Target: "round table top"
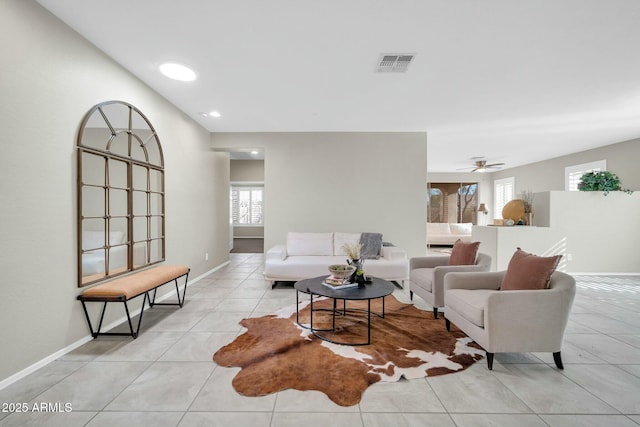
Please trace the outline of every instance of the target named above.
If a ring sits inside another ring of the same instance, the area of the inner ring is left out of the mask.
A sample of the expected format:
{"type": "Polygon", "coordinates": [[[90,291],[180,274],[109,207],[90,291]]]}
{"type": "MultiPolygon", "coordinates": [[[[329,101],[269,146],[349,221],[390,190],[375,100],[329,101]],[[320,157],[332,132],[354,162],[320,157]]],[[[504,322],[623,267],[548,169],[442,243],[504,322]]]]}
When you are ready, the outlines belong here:
{"type": "Polygon", "coordinates": [[[294,286],[297,291],[338,299],[353,300],[364,300],[380,298],[393,293],[395,286],[390,282],[386,280],[374,277],[370,277],[372,283],[366,284],[364,288],[360,288],[356,286],[343,289],[335,289],[322,284],[323,280],[328,276],[320,276],[314,278],[306,279],[296,282],[294,286]]]}

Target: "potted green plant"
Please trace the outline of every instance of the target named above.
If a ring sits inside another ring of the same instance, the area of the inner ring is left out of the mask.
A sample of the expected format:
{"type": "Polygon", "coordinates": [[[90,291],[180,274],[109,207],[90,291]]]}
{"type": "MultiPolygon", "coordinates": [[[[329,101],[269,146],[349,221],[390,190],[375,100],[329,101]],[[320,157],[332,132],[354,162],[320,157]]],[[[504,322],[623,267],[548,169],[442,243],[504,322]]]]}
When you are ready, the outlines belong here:
{"type": "Polygon", "coordinates": [[[608,171],[601,171],[597,172],[587,172],[582,175],[581,181],[578,185],[578,189],[581,191],[603,191],[603,193],[606,197],[611,191],[622,191],[628,194],[633,194],[632,190],[623,188],[618,176],[608,171]]]}

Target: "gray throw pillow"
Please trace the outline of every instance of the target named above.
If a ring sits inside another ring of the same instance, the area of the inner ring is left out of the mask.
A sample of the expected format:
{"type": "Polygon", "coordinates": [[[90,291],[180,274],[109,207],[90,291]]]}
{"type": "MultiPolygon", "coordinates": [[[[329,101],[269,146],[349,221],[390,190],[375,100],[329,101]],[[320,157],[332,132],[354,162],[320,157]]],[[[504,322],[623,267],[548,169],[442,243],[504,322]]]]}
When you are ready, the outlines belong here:
{"type": "Polygon", "coordinates": [[[382,233],[374,233],[362,232],[360,239],[360,243],[362,244],[361,253],[361,259],[379,259],[382,246],[382,233]]]}

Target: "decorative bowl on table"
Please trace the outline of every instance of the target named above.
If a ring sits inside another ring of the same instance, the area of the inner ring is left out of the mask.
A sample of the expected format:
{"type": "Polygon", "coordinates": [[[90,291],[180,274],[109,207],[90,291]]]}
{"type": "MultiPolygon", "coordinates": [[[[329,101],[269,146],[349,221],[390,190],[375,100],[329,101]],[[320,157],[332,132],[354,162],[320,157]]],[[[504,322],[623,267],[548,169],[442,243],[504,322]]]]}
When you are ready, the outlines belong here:
{"type": "Polygon", "coordinates": [[[351,275],[355,270],[354,266],[343,264],[345,265],[332,265],[328,267],[330,273],[336,278],[341,279],[345,279],[351,276],[351,275]]]}

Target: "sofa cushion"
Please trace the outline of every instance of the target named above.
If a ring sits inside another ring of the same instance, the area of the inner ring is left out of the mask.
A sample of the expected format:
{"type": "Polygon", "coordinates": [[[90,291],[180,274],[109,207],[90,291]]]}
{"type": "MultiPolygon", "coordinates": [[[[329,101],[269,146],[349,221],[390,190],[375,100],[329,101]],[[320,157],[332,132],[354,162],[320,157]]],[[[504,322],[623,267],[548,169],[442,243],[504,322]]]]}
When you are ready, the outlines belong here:
{"type": "Polygon", "coordinates": [[[472,233],[472,223],[451,223],[449,225],[451,233],[454,234],[471,235],[472,233]]]}
{"type": "Polygon", "coordinates": [[[487,289],[476,289],[472,290],[464,289],[452,289],[445,292],[445,296],[446,310],[450,310],[457,313],[476,326],[484,328],[484,312],[489,295],[498,291],[487,289]]]}
{"type": "Polygon", "coordinates": [[[349,233],[335,232],[333,239],[333,255],[340,256],[347,256],[343,248],[345,244],[353,245],[357,245],[360,241],[361,233],[349,233]]]}
{"type": "Polygon", "coordinates": [[[471,265],[475,264],[477,254],[479,246],[481,242],[463,242],[460,238],[454,244],[449,261],[449,265],[471,265]]]}
{"type": "Polygon", "coordinates": [[[417,286],[429,292],[432,292],[434,274],[435,268],[418,268],[416,269],[410,270],[410,281],[417,286]]]}
{"type": "Polygon", "coordinates": [[[362,245],[361,252],[361,259],[376,259],[380,257],[380,253],[382,248],[382,233],[372,233],[366,232],[361,234],[360,241],[362,245]]]}
{"type": "Polygon", "coordinates": [[[440,234],[450,234],[451,232],[449,223],[433,223],[429,222],[428,224],[427,222],[427,233],[440,234]]]}
{"type": "Polygon", "coordinates": [[[501,290],[521,290],[544,289],[548,287],[552,274],[555,270],[562,256],[558,255],[549,257],[542,257],[531,254],[517,248],[510,261],[501,285],[501,290]]]}
{"type": "Polygon", "coordinates": [[[292,256],[304,255],[305,256],[329,256],[333,255],[333,233],[307,233],[289,232],[287,235],[287,255],[292,256]]]}

